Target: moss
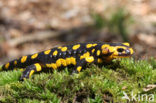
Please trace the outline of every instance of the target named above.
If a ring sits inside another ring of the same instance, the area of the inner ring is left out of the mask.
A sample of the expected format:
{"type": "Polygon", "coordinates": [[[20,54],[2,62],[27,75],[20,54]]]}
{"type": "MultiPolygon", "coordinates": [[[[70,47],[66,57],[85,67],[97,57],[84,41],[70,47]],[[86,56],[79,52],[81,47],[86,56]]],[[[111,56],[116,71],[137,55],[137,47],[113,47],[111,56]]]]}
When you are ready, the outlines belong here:
{"type": "MultiPolygon", "coordinates": [[[[112,102],[126,102],[127,100],[121,98],[124,96],[123,92],[130,96],[132,91],[140,94],[144,93],[143,88],[150,84],[156,84],[156,71],[155,67],[156,63],[156,60],[152,59],[148,60],[142,60],[136,61],[133,59],[123,59],[119,61],[117,60],[113,61],[110,65],[102,66],[102,67],[94,65],[90,65],[89,67],[78,74],[72,74],[68,71],[68,67],[64,70],[60,71],[55,71],[52,73],[44,73],[36,74],[30,79],[26,80],[22,82],[18,80],[21,74],[21,71],[16,71],[0,72],[0,101],[2,102],[11,103],[16,102],[27,103],[31,102],[35,103],[42,102],[54,103],[65,102],[81,102],[85,103],[87,102],[91,103],[112,102]]],[[[146,94],[156,93],[155,91],[151,91],[146,94]]]]}

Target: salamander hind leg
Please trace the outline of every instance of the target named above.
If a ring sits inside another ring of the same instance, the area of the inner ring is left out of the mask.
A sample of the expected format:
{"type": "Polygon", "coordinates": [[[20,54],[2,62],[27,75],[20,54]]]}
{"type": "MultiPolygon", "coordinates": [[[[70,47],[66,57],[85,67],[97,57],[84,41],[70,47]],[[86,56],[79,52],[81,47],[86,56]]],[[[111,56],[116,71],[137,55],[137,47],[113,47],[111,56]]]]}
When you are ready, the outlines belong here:
{"type": "Polygon", "coordinates": [[[42,68],[40,64],[38,63],[34,63],[36,64],[33,64],[29,66],[27,66],[20,79],[22,81],[26,79],[31,77],[34,73],[39,72],[43,69],[42,68]]]}

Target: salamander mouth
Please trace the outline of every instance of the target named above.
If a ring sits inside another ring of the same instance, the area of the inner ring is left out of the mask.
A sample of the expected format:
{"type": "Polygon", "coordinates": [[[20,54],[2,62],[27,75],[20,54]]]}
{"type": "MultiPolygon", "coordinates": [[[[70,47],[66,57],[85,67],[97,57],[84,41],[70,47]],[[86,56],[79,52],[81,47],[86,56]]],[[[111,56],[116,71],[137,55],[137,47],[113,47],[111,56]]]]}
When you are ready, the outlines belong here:
{"type": "Polygon", "coordinates": [[[130,53],[128,54],[119,54],[115,56],[123,56],[127,57],[128,55],[128,57],[132,55],[130,53]]]}
{"type": "Polygon", "coordinates": [[[113,58],[127,58],[131,57],[131,55],[114,55],[113,58]]]}
{"type": "Polygon", "coordinates": [[[115,58],[127,58],[132,56],[133,55],[129,52],[125,53],[118,53],[118,55],[114,55],[115,58]]]}

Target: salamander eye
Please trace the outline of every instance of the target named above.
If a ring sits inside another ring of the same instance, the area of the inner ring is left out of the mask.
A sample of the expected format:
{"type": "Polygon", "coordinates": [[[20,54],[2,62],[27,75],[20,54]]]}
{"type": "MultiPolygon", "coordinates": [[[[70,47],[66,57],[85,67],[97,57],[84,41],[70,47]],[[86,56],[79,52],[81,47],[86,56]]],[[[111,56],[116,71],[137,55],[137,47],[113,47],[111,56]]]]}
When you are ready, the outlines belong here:
{"type": "Polygon", "coordinates": [[[117,51],[119,52],[123,52],[125,50],[122,48],[118,48],[117,51]]]}

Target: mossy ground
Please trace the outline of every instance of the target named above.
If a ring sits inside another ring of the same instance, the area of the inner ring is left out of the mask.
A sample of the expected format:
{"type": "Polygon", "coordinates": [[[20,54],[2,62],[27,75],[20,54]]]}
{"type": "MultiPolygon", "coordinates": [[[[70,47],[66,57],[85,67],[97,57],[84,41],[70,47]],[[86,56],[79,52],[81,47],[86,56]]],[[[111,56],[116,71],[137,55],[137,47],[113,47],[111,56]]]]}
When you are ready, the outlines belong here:
{"type": "MultiPolygon", "coordinates": [[[[127,100],[121,98],[124,96],[123,92],[127,93],[131,100],[131,93],[138,94],[138,95],[145,94],[149,95],[153,93],[155,97],[153,102],[156,101],[156,91],[153,90],[146,92],[142,90],[149,84],[156,84],[156,60],[152,59],[148,60],[142,60],[136,61],[133,59],[123,59],[119,61],[116,60],[110,65],[99,67],[93,64],[89,66],[89,67],[78,74],[71,74],[67,69],[60,71],[55,71],[52,73],[44,73],[36,74],[30,79],[26,80],[22,82],[19,80],[21,73],[20,71],[16,71],[0,72],[0,102],[13,103],[17,102],[20,103],[52,103],[69,102],[67,103],[74,102],[81,102],[85,103],[87,102],[91,103],[114,102],[127,102],[127,100]]],[[[143,99],[145,103],[147,99],[143,99]]]]}

